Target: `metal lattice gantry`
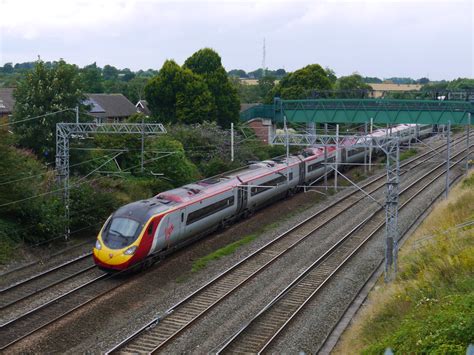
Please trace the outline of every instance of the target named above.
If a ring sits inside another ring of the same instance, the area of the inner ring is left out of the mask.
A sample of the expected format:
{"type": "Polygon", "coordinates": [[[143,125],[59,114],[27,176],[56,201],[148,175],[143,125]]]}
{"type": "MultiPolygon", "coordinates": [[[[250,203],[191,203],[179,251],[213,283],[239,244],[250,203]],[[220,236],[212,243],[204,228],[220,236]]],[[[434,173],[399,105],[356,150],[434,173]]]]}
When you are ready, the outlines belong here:
{"type": "MultiPolygon", "coordinates": [[[[370,150],[375,147],[382,150],[386,156],[386,173],[387,179],[385,197],[385,261],[385,279],[387,282],[393,280],[397,267],[398,241],[398,213],[399,191],[399,168],[400,138],[396,136],[388,136],[376,138],[365,135],[338,135],[338,128],[335,135],[325,134],[317,135],[313,133],[305,134],[288,134],[287,130],[282,134],[274,135],[273,144],[282,145],[286,145],[287,149],[291,145],[325,147],[338,147],[350,146],[354,148],[362,147],[370,150]]],[[[337,169],[338,161],[334,169],[335,179],[335,188],[337,184],[338,167],[337,169]]],[[[326,155],[324,160],[327,161],[326,155]]]]}
{"type": "Polygon", "coordinates": [[[155,124],[147,123],[56,123],[56,172],[58,181],[63,183],[63,195],[65,206],[65,214],[67,225],[65,233],[67,239],[70,233],[69,226],[69,178],[70,168],[69,159],[70,153],[69,144],[70,138],[79,137],[91,134],[138,134],[142,135],[142,150],[143,148],[144,135],[166,134],[166,128],[160,123],[155,124]]]}
{"type": "Polygon", "coordinates": [[[382,148],[386,155],[386,165],[387,183],[386,181],[385,216],[386,220],[385,225],[385,282],[392,281],[397,270],[398,240],[398,214],[399,192],[399,174],[400,166],[399,161],[400,149],[399,138],[395,137],[389,140],[382,148]]]}

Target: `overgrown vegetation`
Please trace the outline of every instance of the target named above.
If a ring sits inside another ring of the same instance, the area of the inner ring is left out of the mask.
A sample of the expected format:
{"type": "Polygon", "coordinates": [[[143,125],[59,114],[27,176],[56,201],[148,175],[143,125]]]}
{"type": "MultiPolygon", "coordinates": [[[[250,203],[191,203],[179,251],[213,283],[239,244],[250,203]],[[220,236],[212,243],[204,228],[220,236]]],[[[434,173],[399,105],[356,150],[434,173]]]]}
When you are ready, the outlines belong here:
{"type": "Polygon", "coordinates": [[[367,354],[381,354],[389,347],[396,353],[437,353],[464,354],[469,344],[474,342],[474,319],[472,315],[474,311],[474,227],[470,226],[462,228],[455,227],[474,219],[474,174],[472,174],[450,193],[449,199],[438,205],[402,250],[399,266],[400,270],[396,282],[391,285],[381,285],[369,298],[369,307],[363,310],[361,318],[344,336],[342,344],[337,349],[339,353],[356,352],[367,354]]]}
{"type": "Polygon", "coordinates": [[[409,149],[400,153],[399,160],[402,161],[410,158],[416,155],[417,154],[417,150],[413,148],[409,149]]]}
{"type": "Polygon", "coordinates": [[[206,267],[209,262],[216,260],[233,253],[240,247],[253,241],[257,236],[256,234],[251,234],[241,239],[215,251],[195,261],[192,266],[192,272],[196,272],[206,267]]]}

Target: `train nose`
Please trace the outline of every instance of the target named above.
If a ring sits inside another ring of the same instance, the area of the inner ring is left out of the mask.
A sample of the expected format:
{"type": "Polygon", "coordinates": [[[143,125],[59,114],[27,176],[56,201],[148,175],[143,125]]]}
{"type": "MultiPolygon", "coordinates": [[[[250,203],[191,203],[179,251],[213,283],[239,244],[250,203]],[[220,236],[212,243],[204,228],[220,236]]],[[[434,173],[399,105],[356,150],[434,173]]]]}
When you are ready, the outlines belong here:
{"type": "Polygon", "coordinates": [[[133,255],[128,255],[124,254],[124,250],[114,250],[106,248],[104,246],[100,249],[94,248],[93,251],[94,260],[96,264],[101,266],[107,268],[118,270],[126,269],[130,262],[133,255]]]}

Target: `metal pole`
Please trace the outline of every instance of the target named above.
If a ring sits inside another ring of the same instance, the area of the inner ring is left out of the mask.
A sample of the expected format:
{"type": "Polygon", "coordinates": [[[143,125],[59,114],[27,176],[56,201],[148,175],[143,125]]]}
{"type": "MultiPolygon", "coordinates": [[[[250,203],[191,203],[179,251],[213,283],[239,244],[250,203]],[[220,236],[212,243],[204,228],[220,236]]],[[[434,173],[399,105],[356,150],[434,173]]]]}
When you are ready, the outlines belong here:
{"type": "Polygon", "coordinates": [[[145,133],[144,124],[144,120],[142,117],[141,136],[141,173],[145,172],[144,171],[144,149],[145,133]]]}
{"type": "MultiPolygon", "coordinates": [[[[326,191],[327,191],[328,187],[327,182],[327,145],[325,145],[324,148],[324,183],[326,191]]],[[[326,137],[328,134],[328,126],[326,122],[324,125],[324,133],[326,137]]]]}
{"type": "Polygon", "coordinates": [[[231,123],[231,160],[233,163],[234,159],[234,123],[231,123]]]}
{"type": "Polygon", "coordinates": [[[398,203],[399,198],[398,194],[399,184],[399,137],[391,137],[385,146],[387,175],[385,212],[386,214],[385,249],[385,282],[389,282],[394,279],[397,269],[398,239],[398,203]]]}
{"type": "Polygon", "coordinates": [[[466,165],[466,173],[469,169],[470,153],[470,133],[471,117],[471,113],[468,113],[467,132],[467,137],[466,142],[467,146],[466,165]]]}
{"type": "MultiPolygon", "coordinates": [[[[364,174],[367,175],[367,146],[368,145],[364,144],[364,174]]],[[[368,124],[366,121],[364,125],[364,130],[365,140],[367,139],[368,129],[368,124]]]]}
{"type": "Polygon", "coordinates": [[[451,144],[450,140],[451,122],[452,121],[448,120],[447,129],[447,147],[446,172],[446,181],[445,196],[447,199],[449,192],[450,164],[450,152],[451,148],[450,144],[451,144]]]}
{"type": "Polygon", "coordinates": [[[286,170],[287,184],[289,184],[289,139],[288,130],[287,126],[286,115],[283,115],[284,121],[285,140],[286,150],[286,162],[287,168],[286,170]]]}
{"type": "Polygon", "coordinates": [[[338,173],[339,155],[339,124],[337,124],[336,127],[336,145],[335,164],[335,169],[334,184],[334,188],[336,192],[337,190],[337,185],[338,173]]]}
{"type": "MultiPolygon", "coordinates": [[[[372,168],[371,164],[372,158],[372,146],[373,140],[371,136],[370,142],[369,153],[369,172],[371,172],[372,168]]],[[[373,118],[370,118],[370,133],[372,136],[373,131],[373,118]]]]}
{"type": "Polygon", "coordinates": [[[79,105],[76,105],[75,109],[76,117],[76,122],[78,125],[79,121],[79,105]]]}

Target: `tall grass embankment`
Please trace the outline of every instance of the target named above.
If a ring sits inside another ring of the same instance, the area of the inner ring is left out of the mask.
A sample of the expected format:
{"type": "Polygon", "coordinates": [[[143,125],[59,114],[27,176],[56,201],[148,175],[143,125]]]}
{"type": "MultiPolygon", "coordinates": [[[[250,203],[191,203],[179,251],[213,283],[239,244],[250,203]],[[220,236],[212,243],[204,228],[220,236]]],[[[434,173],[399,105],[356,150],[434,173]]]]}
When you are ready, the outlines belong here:
{"type": "Polygon", "coordinates": [[[409,238],[400,252],[399,263],[399,270],[396,281],[385,285],[381,279],[369,295],[367,305],[362,309],[344,334],[334,353],[339,354],[359,353],[368,354],[381,354],[389,347],[397,354],[408,353],[434,353],[465,354],[468,345],[474,342],[474,225],[474,173],[472,173],[452,190],[447,200],[440,202],[413,235],[409,238]]]}

